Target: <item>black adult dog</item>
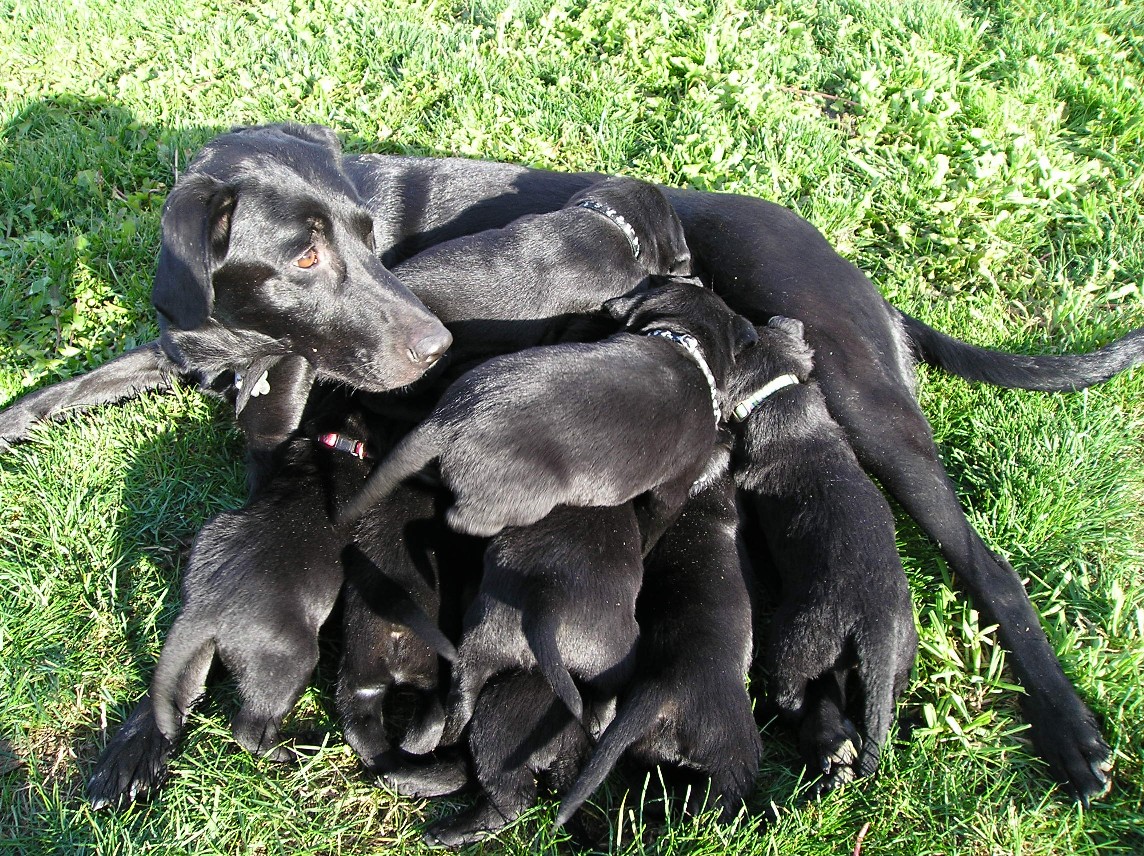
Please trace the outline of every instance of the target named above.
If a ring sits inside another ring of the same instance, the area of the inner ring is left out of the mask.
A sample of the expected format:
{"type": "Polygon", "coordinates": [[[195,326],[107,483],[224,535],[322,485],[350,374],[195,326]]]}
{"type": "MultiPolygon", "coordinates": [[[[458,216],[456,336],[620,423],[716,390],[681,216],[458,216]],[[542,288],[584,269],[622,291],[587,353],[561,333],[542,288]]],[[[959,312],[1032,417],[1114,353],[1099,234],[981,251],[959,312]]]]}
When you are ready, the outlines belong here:
{"type": "Polygon", "coordinates": [[[560,807],[557,824],[565,824],[594,791],[624,753],[649,769],[664,764],[693,779],[688,808],[717,807],[725,820],[733,818],[753,790],[761,752],[761,743],[745,683],[752,654],[752,612],[743,554],[737,536],[738,519],[733,482],[725,470],[696,495],[648,556],[644,581],[636,607],[641,634],[636,655],[635,674],[620,698],[617,711],[560,807]]]}
{"type": "Polygon", "coordinates": [[[738,402],[733,415],[742,423],[733,460],[735,480],[753,506],[753,521],[763,533],[780,581],[781,599],[768,627],[763,657],[769,680],[768,700],[782,717],[800,725],[800,744],[809,767],[824,774],[816,789],[821,792],[874,772],[891,724],[894,702],[906,685],[918,646],[908,586],[896,547],[894,516],[884,497],[861,468],[837,423],[830,417],[818,384],[810,379],[812,356],[799,321],[775,316],[759,332],[759,343],[739,358],[727,389],[738,402]],[[862,727],[856,736],[846,714],[862,727]]]}
{"type": "Polygon", "coordinates": [[[625,503],[650,490],[683,497],[705,468],[725,406],[724,380],[737,353],[756,340],[755,329],[711,292],[686,281],[668,283],[633,296],[609,300],[604,309],[624,323],[623,330],[598,342],[561,344],[529,349],[487,361],[452,383],[427,419],[407,435],[372,473],[365,487],[339,516],[344,523],[359,518],[403,480],[437,459],[442,482],[453,492],[455,503],[445,515],[453,529],[478,536],[491,536],[508,526],[527,526],[541,520],[557,505],[598,506],[625,503]]]}
{"type": "MultiPolygon", "coordinates": [[[[684,226],[694,265],[731,307],[760,324],[775,314],[799,318],[807,325],[806,338],[817,353],[817,374],[831,414],[840,423],[864,468],[880,482],[938,545],[951,568],[998,631],[1026,693],[1023,700],[1035,746],[1070,793],[1084,802],[1108,789],[1111,754],[1093,718],[1060,668],[1017,573],[986,546],[965,518],[914,394],[911,357],[969,379],[1025,389],[1070,390],[1092,385],[1144,360],[1144,332],[1138,330],[1088,355],[1033,357],[993,352],[953,340],[892,308],[855,266],[840,257],[811,225],[783,207],[750,197],[665,189],[684,226]]],[[[243,323],[211,298],[234,285],[242,294],[309,261],[309,243],[252,266],[231,262],[251,259],[266,243],[263,234],[229,228],[243,218],[238,202],[249,196],[265,211],[268,169],[279,176],[283,202],[311,199],[309,180],[333,175],[354,207],[360,202],[373,220],[373,236],[359,235],[359,246],[390,266],[444,240],[506,225],[523,215],[553,211],[600,178],[591,174],[564,174],[488,162],[374,155],[343,156],[333,135],[322,129],[275,126],[241,129],[216,138],[171,192],[178,199],[187,185],[192,204],[167,206],[155,293],[166,335],[85,375],[30,394],[0,414],[0,440],[24,438],[35,422],[75,409],[167,387],[178,378],[218,389],[232,384],[230,372],[212,376],[184,362],[186,352],[172,346],[175,331],[217,332],[218,359],[243,323]],[[210,259],[195,266],[202,279],[187,274],[180,258],[210,259]]],[[[353,305],[337,322],[368,325],[360,342],[376,346],[374,330],[393,337],[387,346],[368,349],[413,374],[439,346],[413,348],[426,329],[419,314],[414,325],[386,323],[389,313],[366,314],[356,293],[346,295],[353,305]]],[[[270,325],[302,351],[316,346],[293,335],[307,325],[296,305],[252,299],[257,325],[270,325]]],[[[278,399],[272,386],[245,420],[265,415],[263,439],[290,433],[293,409],[278,399]]],[[[343,305],[322,293],[314,295],[324,309],[343,305]]],[[[353,231],[337,231],[352,243],[353,231]]]]}

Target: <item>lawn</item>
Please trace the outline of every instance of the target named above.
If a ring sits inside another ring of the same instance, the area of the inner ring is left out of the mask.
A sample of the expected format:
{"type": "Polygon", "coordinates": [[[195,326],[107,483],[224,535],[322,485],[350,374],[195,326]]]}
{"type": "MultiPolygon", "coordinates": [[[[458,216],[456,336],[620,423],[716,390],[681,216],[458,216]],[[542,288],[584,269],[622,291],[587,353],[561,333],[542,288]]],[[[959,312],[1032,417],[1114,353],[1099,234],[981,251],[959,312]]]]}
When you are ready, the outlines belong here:
{"type": "MultiPolygon", "coordinates": [[[[674,185],[752,194],[784,203],[811,221],[899,307],[950,333],[982,345],[1033,353],[1094,348],[1144,322],[1144,6],[1134,1],[822,0],[799,3],[501,0],[486,2],[219,0],[0,0],[0,403],[96,365],[157,333],[148,299],[163,196],[201,143],[232,125],[289,120],[329,124],[353,151],[491,158],[559,169],[618,172],[674,185]]],[[[645,824],[638,791],[603,794],[596,812],[612,833],[602,852],[844,854],[861,842],[862,854],[1144,853],[1144,370],[1083,393],[1060,395],[994,390],[922,370],[919,394],[974,525],[1020,572],[1067,672],[1101,719],[1117,765],[1114,791],[1086,812],[1061,796],[1028,746],[1004,655],[931,546],[902,514],[897,531],[913,594],[923,650],[878,777],[807,804],[790,736],[771,726],[752,812],[731,828],[704,818],[645,824]]],[[[90,811],[82,786],[101,747],[141,693],[178,604],[178,578],[190,539],[207,518],[244,500],[241,446],[225,408],[189,391],[144,398],[50,427],[0,457],[0,853],[419,853],[423,825],[464,802],[404,800],[362,777],[333,720],[328,665],[294,714],[293,729],[316,735],[314,753],[298,766],[276,766],[238,751],[225,726],[233,702],[224,682],[198,714],[166,788],[154,802],[117,815],[90,811]]],[[[555,806],[549,800],[484,851],[576,850],[548,828],[555,806]]]]}

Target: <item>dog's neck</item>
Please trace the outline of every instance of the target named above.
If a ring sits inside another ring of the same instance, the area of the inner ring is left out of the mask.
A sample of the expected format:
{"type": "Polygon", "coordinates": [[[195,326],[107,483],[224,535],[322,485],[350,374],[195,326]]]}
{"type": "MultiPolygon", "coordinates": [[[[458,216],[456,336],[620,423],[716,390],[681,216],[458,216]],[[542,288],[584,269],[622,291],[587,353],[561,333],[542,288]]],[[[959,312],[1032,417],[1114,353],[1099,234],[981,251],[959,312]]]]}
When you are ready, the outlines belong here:
{"type": "Polygon", "coordinates": [[[634,228],[619,212],[608,206],[590,199],[585,199],[578,202],[577,207],[585,208],[602,216],[610,221],[623,233],[629,244],[634,258],[640,258],[640,243],[634,228]]]}
{"type": "Polygon", "coordinates": [[[715,378],[708,364],[696,339],[689,334],[677,332],[665,329],[654,329],[645,332],[644,335],[666,339],[682,347],[697,365],[704,376],[709,387],[712,408],[717,429],[722,419],[721,411],[718,400],[718,390],[715,378]]]}
{"type": "Polygon", "coordinates": [[[800,383],[798,377],[788,372],[773,379],[757,390],[738,402],[733,409],[732,415],[736,422],[745,421],[758,406],[764,401],[780,390],[800,383]]]}

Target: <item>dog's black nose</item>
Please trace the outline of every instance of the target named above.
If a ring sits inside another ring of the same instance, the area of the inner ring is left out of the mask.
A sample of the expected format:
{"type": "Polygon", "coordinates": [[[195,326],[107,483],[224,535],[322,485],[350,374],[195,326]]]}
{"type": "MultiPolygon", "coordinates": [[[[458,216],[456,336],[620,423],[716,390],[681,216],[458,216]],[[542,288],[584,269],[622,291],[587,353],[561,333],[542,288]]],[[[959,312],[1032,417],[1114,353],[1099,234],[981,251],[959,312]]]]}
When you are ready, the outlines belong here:
{"type": "Polygon", "coordinates": [[[412,362],[431,364],[435,362],[443,356],[451,345],[453,338],[450,332],[443,326],[424,335],[412,343],[407,352],[412,362]]]}

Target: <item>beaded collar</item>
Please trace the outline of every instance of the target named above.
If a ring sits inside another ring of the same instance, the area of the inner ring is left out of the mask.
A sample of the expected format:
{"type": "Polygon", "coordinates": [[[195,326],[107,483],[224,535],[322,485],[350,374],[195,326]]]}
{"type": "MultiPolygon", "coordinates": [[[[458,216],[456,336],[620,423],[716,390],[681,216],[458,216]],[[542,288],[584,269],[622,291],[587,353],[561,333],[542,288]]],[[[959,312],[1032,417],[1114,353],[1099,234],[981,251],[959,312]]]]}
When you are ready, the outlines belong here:
{"type": "Polygon", "coordinates": [[[666,339],[684,348],[700,369],[706,380],[710,391],[712,408],[717,428],[722,418],[718,402],[717,385],[714,377],[697,341],[693,336],[664,329],[648,330],[644,335],[657,337],[666,339]]]}
{"type": "Polygon", "coordinates": [[[634,258],[639,258],[640,252],[640,244],[634,228],[619,212],[612,208],[590,199],[585,199],[578,202],[577,207],[585,208],[601,215],[609,220],[620,229],[627,239],[634,258]]]}

